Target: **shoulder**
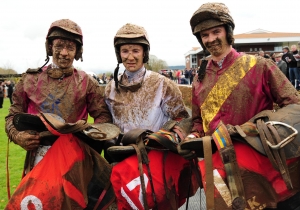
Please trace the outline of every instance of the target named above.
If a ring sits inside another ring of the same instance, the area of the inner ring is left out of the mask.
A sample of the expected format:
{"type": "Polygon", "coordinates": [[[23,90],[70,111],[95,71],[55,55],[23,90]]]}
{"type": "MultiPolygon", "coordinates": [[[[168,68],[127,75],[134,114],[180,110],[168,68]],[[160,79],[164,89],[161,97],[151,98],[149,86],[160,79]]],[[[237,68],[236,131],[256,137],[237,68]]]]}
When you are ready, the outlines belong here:
{"type": "Polygon", "coordinates": [[[146,75],[147,76],[152,78],[161,79],[159,80],[169,79],[167,77],[163,76],[164,75],[157,73],[159,72],[155,72],[151,70],[147,70],[146,75]]]}

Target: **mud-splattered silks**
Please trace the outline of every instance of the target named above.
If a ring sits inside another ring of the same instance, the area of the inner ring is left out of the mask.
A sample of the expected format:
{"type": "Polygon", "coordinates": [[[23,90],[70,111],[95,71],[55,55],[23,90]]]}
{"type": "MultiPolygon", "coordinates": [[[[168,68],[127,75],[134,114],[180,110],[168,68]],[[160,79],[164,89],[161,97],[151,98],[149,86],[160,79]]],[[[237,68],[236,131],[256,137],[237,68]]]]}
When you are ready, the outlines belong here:
{"type": "Polygon", "coordinates": [[[225,101],[232,92],[247,73],[256,63],[257,61],[256,57],[252,56],[242,56],[237,59],[234,63],[218,80],[206,98],[204,102],[200,107],[202,119],[203,119],[203,124],[204,132],[207,132],[209,129],[209,124],[213,119],[219,111],[225,101]],[[246,68],[244,67],[246,63],[246,68]],[[223,85],[226,84],[226,86],[223,85]]]}

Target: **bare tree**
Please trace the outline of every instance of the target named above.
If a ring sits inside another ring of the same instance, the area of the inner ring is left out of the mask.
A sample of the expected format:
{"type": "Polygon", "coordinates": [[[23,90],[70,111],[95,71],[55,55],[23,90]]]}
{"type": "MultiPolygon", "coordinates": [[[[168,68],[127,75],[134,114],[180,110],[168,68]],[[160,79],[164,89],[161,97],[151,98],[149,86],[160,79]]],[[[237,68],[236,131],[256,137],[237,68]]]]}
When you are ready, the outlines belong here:
{"type": "Polygon", "coordinates": [[[149,61],[148,62],[145,66],[147,69],[157,72],[162,69],[166,69],[168,68],[168,64],[166,63],[167,62],[158,58],[154,55],[150,55],[149,57],[149,61]]]}

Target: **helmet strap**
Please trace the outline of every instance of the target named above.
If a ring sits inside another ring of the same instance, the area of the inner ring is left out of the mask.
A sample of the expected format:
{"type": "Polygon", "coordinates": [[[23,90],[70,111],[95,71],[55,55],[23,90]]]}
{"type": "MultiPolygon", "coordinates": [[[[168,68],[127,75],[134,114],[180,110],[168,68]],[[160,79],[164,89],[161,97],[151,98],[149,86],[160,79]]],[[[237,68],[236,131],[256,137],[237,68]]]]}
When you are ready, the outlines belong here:
{"type": "Polygon", "coordinates": [[[118,62],[117,66],[114,71],[114,79],[116,90],[119,94],[118,83],[119,83],[118,78],[119,67],[119,63],[118,62]]]}

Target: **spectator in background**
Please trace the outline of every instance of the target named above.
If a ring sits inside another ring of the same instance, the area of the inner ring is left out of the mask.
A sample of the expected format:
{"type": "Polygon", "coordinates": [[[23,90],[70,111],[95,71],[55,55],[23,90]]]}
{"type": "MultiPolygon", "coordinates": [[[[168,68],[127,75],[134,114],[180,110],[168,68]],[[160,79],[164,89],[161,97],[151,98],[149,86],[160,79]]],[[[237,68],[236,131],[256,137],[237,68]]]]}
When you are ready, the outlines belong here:
{"type": "Polygon", "coordinates": [[[173,81],[173,73],[171,69],[168,73],[169,75],[169,79],[173,81]]]}
{"type": "Polygon", "coordinates": [[[292,59],[293,56],[292,55],[290,52],[289,48],[288,46],[284,46],[282,50],[283,50],[282,60],[286,62],[287,66],[287,76],[290,80],[289,69],[290,66],[289,65],[289,60],[292,59]]]}
{"type": "Polygon", "coordinates": [[[292,83],[297,90],[300,88],[299,86],[300,84],[300,75],[297,66],[297,62],[294,56],[294,55],[298,55],[298,51],[296,45],[292,45],[291,48],[291,55],[287,60],[287,61],[289,64],[289,75],[291,83],[292,83]]]}
{"type": "Polygon", "coordinates": [[[191,68],[189,71],[189,77],[188,81],[189,79],[189,84],[192,84],[193,80],[193,74],[194,68],[191,68]]]}
{"type": "Polygon", "coordinates": [[[103,80],[103,84],[106,84],[107,82],[107,78],[104,72],[101,79],[103,80]]]}
{"type": "Polygon", "coordinates": [[[267,58],[270,58],[270,56],[265,54],[265,52],[261,50],[260,52],[259,50],[259,56],[269,59],[267,58]]]}
{"type": "Polygon", "coordinates": [[[113,74],[110,74],[109,81],[113,80],[113,74]]]}
{"type": "Polygon", "coordinates": [[[9,80],[6,82],[7,90],[7,97],[9,98],[10,102],[11,105],[13,103],[12,98],[12,96],[14,88],[14,84],[10,81],[9,80]]]}
{"type": "Polygon", "coordinates": [[[278,67],[283,73],[283,74],[287,76],[287,66],[286,61],[285,63],[282,59],[282,54],[280,53],[276,54],[275,57],[276,63],[278,67]]]}
{"type": "MultiPolygon", "coordinates": [[[[295,58],[297,62],[297,66],[299,71],[300,71],[300,53],[298,49],[298,55],[294,55],[295,58]]],[[[298,46],[300,49],[300,42],[298,42],[298,46]]]]}
{"type": "Polygon", "coordinates": [[[176,73],[177,75],[177,70],[174,70],[172,74],[173,74],[173,81],[176,83],[178,83],[178,79],[176,73]]]}
{"type": "Polygon", "coordinates": [[[177,70],[176,75],[176,76],[178,80],[178,82],[176,83],[180,84],[181,82],[181,70],[177,70]]]}
{"type": "Polygon", "coordinates": [[[188,83],[189,85],[189,70],[186,69],[188,68],[185,68],[184,73],[184,77],[185,79],[188,83]]]}
{"type": "Polygon", "coordinates": [[[3,108],[3,104],[4,94],[4,87],[5,85],[3,81],[1,81],[0,84],[0,108],[3,108]]]}
{"type": "Polygon", "coordinates": [[[272,52],[271,54],[270,52],[270,56],[273,61],[276,62],[275,57],[276,56],[275,52],[272,52]]]}

